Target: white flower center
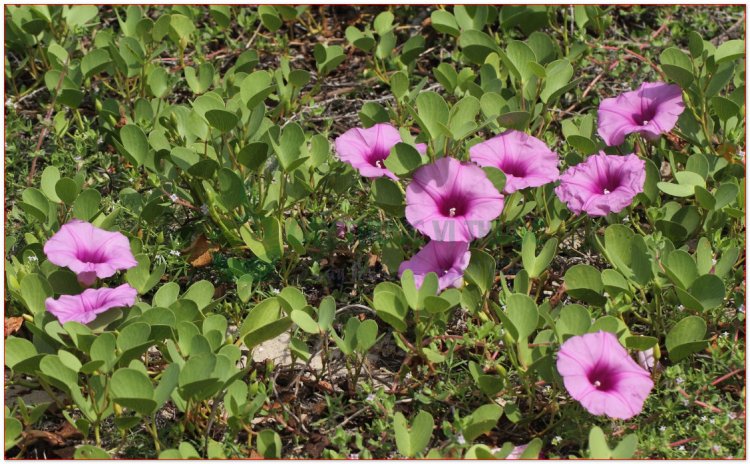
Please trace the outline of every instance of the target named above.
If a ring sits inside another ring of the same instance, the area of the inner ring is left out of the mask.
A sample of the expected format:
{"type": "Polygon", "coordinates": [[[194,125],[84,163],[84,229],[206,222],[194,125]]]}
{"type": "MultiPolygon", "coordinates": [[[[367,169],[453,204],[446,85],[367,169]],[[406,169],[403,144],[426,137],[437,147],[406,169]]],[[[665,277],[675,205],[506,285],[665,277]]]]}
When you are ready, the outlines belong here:
{"type": "Polygon", "coordinates": [[[607,195],[611,193],[608,189],[604,189],[603,192],[604,195],[607,195]]]}
{"type": "Polygon", "coordinates": [[[443,273],[445,275],[449,273],[449,270],[444,270],[443,273]]]}
{"type": "Polygon", "coordinates": [[[382,163],[382,161],[381,160],[377,160],[375,163],[375,164],[377,167],[382,169],[383,168],[382,163]]]}
{"type": "Polygon", "coordinates": [[[601,386],[601,382],[597,380],[595,381],[594,382],[594,386],[597,388],[601,386]]]}
{"type": "Polygon", "coordinates": [[[454,207],[449,209],[449,216],[452,217],[456,216],[456,208],[454,207]]]}
{"type": "Polygon", "coordinates": [[[651,122],[648,120],[644,120],[642,123],[643,126],[645,126],[649,124],[651,122]]]}

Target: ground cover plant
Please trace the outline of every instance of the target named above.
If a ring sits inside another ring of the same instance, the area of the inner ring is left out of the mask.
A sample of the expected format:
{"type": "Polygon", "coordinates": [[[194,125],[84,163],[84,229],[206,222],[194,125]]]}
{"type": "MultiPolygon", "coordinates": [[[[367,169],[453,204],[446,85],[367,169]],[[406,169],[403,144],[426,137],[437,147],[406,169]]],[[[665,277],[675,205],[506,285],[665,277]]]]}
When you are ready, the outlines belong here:
{"type": "Polygon", "coordinates": [[[49,6],[5,7],[5,220],[5,451],[7,457],[124,458],[740,458],[745,456],[745,21],[742,7],[452,6],[331,7],[323,6],[49,6]]]}

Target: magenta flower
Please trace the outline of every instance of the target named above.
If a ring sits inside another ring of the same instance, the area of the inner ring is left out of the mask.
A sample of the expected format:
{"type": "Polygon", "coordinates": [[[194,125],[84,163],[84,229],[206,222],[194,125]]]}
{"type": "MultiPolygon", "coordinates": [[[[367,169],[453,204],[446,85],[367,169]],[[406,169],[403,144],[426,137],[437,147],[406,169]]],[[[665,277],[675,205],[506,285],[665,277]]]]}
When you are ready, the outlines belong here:
{"type": "Polygon", "coordinates": [[[427,273],[434,272],[438,276],[439,290],[443,290],[450,287],[460,288],[463,284],[463,274],[469,263],[471,254],[469,250],[469,244],[465,242],[442,242],[433,240],[428,243],[416,254],[410,260],[402,262],[399,268],[399,277],[408,269],[412,270],[416,287],[420,288],[427,273]]]}
{"type": "Polygon", "coordinates": [[[662,134],[667,133],[673,129],[677,122],[679,116],[685,108],[680,87],[676,85],[670,85],[660,82],[653,83],[643,83],[638,90],[627,92],[613,98],[608,98],[601,101],[598,112],[598,132],[608,147],[622,144],[626,136],[631,133],[640,133],[649,140],[655,140],[662,134]]]}
{"type": "Polygon", "coordinates": [[[411,182],[406,189],[406,202],[405,215],[411,225],[434,240],[450,242],[469,242],[475,238],[481,238],[489,233],[491,222],[501,214],[504,205],[503,195],[499,193],[481,168],[473,164],[460,162],[454,158],[444,157],[431,164],[420,167],[415,173],[411,182]]]}
{"type": "Polygon", "coordinates": [[[544,142],[536,138],[515,130],[509,130],[491,139],[473,146],[469,149],[471,160],[483,167],[494,167],[500,169],[506,175],[506,183],[503,192],[508,194],[529,187],[537,187],[557,180],[559,176],[558,166],[559,156],[547,147],[544,142]]]}
{"type": "Polygon", "coordinates": [[[79,282],[86,286],[92,285],[97,277],[102,278],[110,277],[120,270],[132,268],[138,264],[131,251],[128,239],[122,234],[118,232],[109,232],[94,226],[90,223],[74,220],[62,226],[47,242],[44,247],[44,251],[50,262],[56,265],[67,267],[77,274],[79,282]]]}
{"type": "Polygon", "coordinates": [[[115,288],[86,289],[79,295],[62,295],[59,299],[47,298],[45,304],[46,310],[56,316],[61,324],[71,321],[87,324],[96,319],[97,315],[115,307],[130,307],[136,302],[137,291],[127,283],[115,288]]]}
{"type": "MultiPolygon", "coordinates": [[[[347,131],[335,140],[335,149],[341,161],[346,162],[359,171],[362,176],[372,178],[386,176],[397,181],[397,176],[385,167],[384,161],[389,155],[392,148],[402,140],[398,130],[390,124],[380,123],[368,128],[353,128],[347,131]]],[[[416,144],[415,148],[421,153],[426,153],[426,144],[416,144]]]]}
{"type": "Polygon", "coordinates": [[[557,368],[564,381],[565,387],[572,397],[581,403],[586,410],[595,415],[606,415],[613,418],[628,419],[640,413],[646,399],[654,385],[649,373],[639,366],[628,354],[614,335],[608,332],[600,331],[570,338],[563,345],[558,353],[557,368]]]}
{"type": "Polygon", "coordinates": [[[601,152],[591,156],[581,163],[570,168],[560,177],[561,183],[555,190],[558,197],[562,202],[566,203],[569,209],[576,214],[584,212],[592,216],[604,216],[612,212],[619,212],[631,204],[633,199],[638,193],[642,192],[645,181],[645,162],[632,153],[626,156],[610,155],[601,152]]]}

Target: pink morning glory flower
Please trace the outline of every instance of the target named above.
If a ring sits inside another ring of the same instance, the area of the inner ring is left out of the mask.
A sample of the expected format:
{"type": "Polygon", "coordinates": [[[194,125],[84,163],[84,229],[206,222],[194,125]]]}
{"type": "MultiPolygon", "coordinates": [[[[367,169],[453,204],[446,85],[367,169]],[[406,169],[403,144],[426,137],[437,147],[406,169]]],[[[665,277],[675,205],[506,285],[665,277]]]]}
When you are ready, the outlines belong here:
{"type": "Polygon", "coordinates": [[[97,315],[115,307],[130,307],[136,302],[137,291],[127,283],[115,288],[86,289],[79,295],[61,295],[59,299],[47,298],[45,304],[46,310],[56,316],[61,324],[71,321],[87,324],[96,319],[97,315]]]}
{"type": "Polygon", "coordinates": [[[645,181],[645,162],[633,154],[623,156],[615,155],[609,155],[602,152],[589,157],[583,162],[568,169],[560,178],[561,183],[554,191],[562,202],[566,203],[569,209],[576,214],[584,212],[592,216],[604,216],[612,212],[619,212],[631,204],[633,199],[638,193],[642,192],[645,181]]]}
{"type": "Polygon", "coordinates": [[[471,163],[463,163],[451,157],[445,157],[417,169],[410,184],[406,187],[406,202],[405,215],[410,224],[433,240],[452,242],[469,242],[476,238],[481,238],[489,233],[491,222],[501,214],[504,205],[503,196],[497,190],[481,168],[471,163]]]}
{"type": "Polygon", "coordinates": [[[131,251],[128,239],[122,234],[118,232],[111,232],[98,228],[87,222],[75,220],[65,224],[45,244],[44,251],[49,261],[58,266],[67,267],[77,274],[79,282],[86,286],[92,285],[97,278],[105,278],[110,277],[118,271],[134,267],[138,264],[131,251]]]}
{"type": "MultiPolygon", "coordinates": [[[[402,140],[398,130],[390,124],[384,123],[378,123],[369,128],[352,128],[337,138],[334,143],[336,151],[340,160],[349,164],[360,172],[363,177],[373,178],[386,176],[397,181],[397,176],[385,167],[384,161],[389,155],[392,148],[402,140]]],[[[421,153],[426,153],[426,144],[416,144],[415,148],[421,153]]]]}
{"type": "Polygon", "coordinates": [[[557,154],[549,149],[544,142],[532,136],[515,130],[509,130],[491,139],[473,146],[469,149],[471,160],[483,167],[494,167],[500,169],[506,175],[506,182],[503,193],[511,193],[529,187],[537,187],[557,180],[559,176],[558,165],[559,158],[557,154]]]}
{"type": "Polygon", "coordinates": [[[628,134],[639,133],[649,140],[655,140],[662,134],[667,133],[673,129],[677,122],[679,116],[685,109],[680,86],[657,82],[653,83],[643,83],[638,90],[626,92],[614,98],[608,98],[601,101],[598,111],[598,133],[609,147],[622,144],[628,134]]]}
{"type": "Polygon", "coordinates": [[[646,399],[654,385],[649,373],[641,367],[631,358],[612,333],[601,331],[569,338],[562,346],[558,354],[557,368],[564,381],[565,388],[586,410],[595,415],[605,415],[613,418],[628,419],[640,413],[646,399]]]}
{"type": "Polygon", "coordinates": [[[439,291],[452,287],[460,288],[463,284],[463,274],[469,263],[471,254],[469,250],[469,244],[465,242],[442,242],[433,240],[428,243],[416,254],[410,260],[402,262],[399,268],[399,277],[408,269],[411,269],[414,275],[414,281],[417,288],[420,288],[427,273],[434,272],[438,277],[439,291]]]}

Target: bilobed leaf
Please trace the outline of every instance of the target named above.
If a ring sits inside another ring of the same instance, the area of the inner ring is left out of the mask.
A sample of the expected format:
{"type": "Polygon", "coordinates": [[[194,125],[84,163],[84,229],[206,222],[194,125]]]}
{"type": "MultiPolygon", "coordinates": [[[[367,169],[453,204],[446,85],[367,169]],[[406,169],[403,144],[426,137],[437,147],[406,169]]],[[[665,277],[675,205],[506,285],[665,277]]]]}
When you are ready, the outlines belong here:
{"type": "Polygon", "coordinates": [[[148,157],[150,149],[147,137],[140,127],[132,124],[127,124],[120,129],[120,138],[125,152],[121,153],[133,163],[138,166],[142,165],[148,157]]]}
{"type": "Polygon", "coordinates": [[[707,329],[706,322],[701,318],[697,316],[689,316],[682,319],[667,333],[666,340],[666,347],[670,357],[675,362],[677,362],[693,353],[701,350],[707,346],[707,342],[704,339],[707,329]]]}
{"type": "Polygon", "coordinates": [[[464,274],[468,280],[478,286],[482,293],[485,293],[493,287],[496,267],[496,263],[493,257],[484,251],[476,249],[472,249],[470,262],[464,274]]]}

